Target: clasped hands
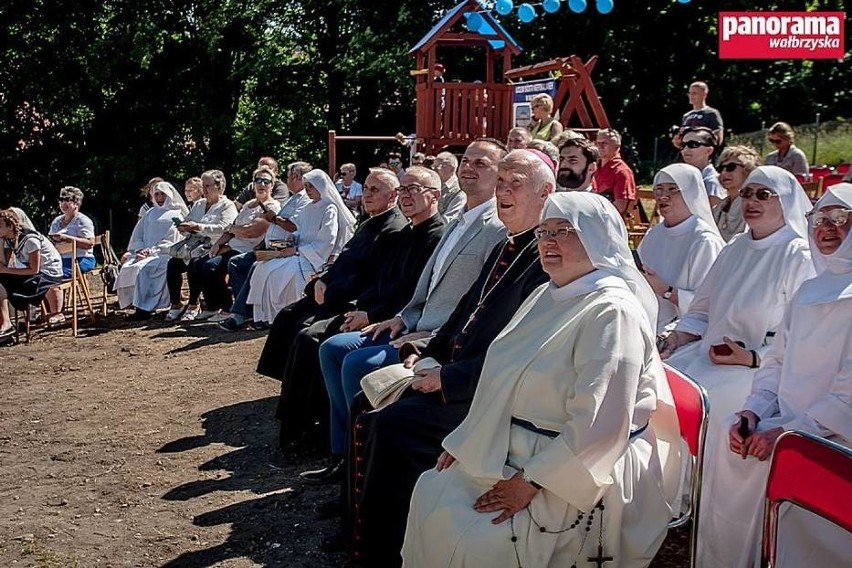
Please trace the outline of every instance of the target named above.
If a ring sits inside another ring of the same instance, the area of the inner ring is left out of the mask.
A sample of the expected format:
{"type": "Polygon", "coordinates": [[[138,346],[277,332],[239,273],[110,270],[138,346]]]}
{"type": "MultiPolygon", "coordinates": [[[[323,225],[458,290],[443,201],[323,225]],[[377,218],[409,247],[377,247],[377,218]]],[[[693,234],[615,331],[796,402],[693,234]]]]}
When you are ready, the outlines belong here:
{"type": "MultiPolygon", "coordinates": [[[[500,480],[474,502],[473,507],[478,513],[501,512],[491,522],[496,525],[504,522],[529,505],[539,490],[531,484],[523,480],[522,473],[518,472],[507,480],[500,480]]],[[[448,468],[456,460],[449,452],[445,451],[439,456],[435,469],[440,472],[448,468]]]]}
{"type": "Polygon", "coordinates": [[[783,428],[779,427],[759,432],[755,431],[759,419],[753,411],[746,410],[736,413],[738,421],[729,428],[729,447],[732,452],[738,454],[745,460],[749,455],[756,457],[760,461],[765,461],[771,454],[777,439],[783,432],[783,428]],[[743,416],[748,422],[749,435],[743,438],[739,431],[739,420],[743,416]]]}

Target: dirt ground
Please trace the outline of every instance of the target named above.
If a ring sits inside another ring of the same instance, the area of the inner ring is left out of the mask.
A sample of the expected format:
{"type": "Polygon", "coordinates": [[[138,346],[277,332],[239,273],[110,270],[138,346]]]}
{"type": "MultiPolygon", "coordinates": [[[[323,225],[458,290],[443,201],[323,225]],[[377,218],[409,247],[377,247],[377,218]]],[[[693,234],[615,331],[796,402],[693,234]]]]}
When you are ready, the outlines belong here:
{"type": "MultiPolygon", "coordinates": [[[[37,331],[30,343],[0,348],[0,382],[4,393],[0,413],[0,566],[55,567],[126,566],[198,567],[215,566],[329,567],[346,565],[344,555],[323,553],[319,543],[336,531],[336,520],[317,520],[316,507],[333,496],[336,488],[301,484],[297,473],[323,464],[323,450],[302,444],[285,456],[278,451],[273,413],[280,384],[253,373],[254,365],[264,341],[264,333],[249,331],[226,335],[211,324],[165,325],[160,319],[145,325],[126,323],[121,315],[113,315],[101,328],[84,328],[75,340],[69,330],[37,331]]],[[[654,566],[665,568],[687,565],[685,532],[672,534],[654,566]]]]}

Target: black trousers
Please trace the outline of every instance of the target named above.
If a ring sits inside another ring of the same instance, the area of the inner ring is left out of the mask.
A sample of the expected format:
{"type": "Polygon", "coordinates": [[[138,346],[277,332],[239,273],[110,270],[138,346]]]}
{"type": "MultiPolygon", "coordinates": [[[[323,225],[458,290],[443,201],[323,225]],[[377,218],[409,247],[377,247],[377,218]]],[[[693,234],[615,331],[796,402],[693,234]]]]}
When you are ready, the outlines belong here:
{"type": "Polygon", "coordinates": [[[182,295],[181,291],[183,283],[183,274],[187,272],[187,278],[189,286],[189,304],[194,305],[198,304],[202,289],[201,285],[202,281],[201,268],[206,257],[190,260],[188,264],[184,261],[176,258],[172,258],[168,261],[167,268],[167,286],[169,291],[170,301],[172,305],[178,305],[182,303],[182,295]]]}

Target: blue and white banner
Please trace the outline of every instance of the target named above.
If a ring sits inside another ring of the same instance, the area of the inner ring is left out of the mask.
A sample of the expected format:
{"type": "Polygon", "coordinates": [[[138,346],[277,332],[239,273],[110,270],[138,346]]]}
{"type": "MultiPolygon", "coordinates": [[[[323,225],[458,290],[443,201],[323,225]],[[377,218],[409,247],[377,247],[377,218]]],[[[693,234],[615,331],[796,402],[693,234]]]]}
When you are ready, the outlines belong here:
{"type": "Polygon", "coordinates": [[[513,84],[514,89],[513,104],[513,122],[512,127],[527,127],[532,117],[531,104],[530,102],[533,97],[539,94],[545,93],[555,98],[558,81],[558,79],[552,78],[538,80],[523,82],[513,84]]]}

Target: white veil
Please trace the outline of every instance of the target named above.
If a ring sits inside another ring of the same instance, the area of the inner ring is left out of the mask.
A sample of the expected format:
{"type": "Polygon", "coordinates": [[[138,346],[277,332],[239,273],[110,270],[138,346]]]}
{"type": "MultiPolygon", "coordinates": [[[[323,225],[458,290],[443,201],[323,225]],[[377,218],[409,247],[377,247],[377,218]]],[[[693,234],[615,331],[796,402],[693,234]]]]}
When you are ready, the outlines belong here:
{"type": "Polygon", "coordinates": [[[179,209],[184,217],[188,214],[189,210],[184,200],[179,191],[169,182],[161,181],[156,184],[153,191],[158,191],[166,195],[166,200],[162,206],[159,206],[154,199],[153,207],[165,210],[179,209]]]}
{"type": "Polygon", "coordinates": [[[334,250],[336,254],[340,252],[344,246],[353,235],[356,220],[344,202],[331,179],[323,170],[315,169],[303,175],[304,181],[308,182],[318,190],[321,196],[321,200],[334,204],[338,211],[338,226],[337,239],[334,250]]]}
{"type": "Polygon", "coordinates": [[[674,183],[680,190],[685,203],[690,212],[705,223],[712,231],[721,236],[716,225],[712,212],[702,176],[701,171],[689,164],[678,163],[669,165],[661,169],[654,177],[653,184],[655,186],[661,183],[674,183]]]}
{"type": "Polygon", "coordinates": [[[777,166],[758,166],[746,179],[743,183],[743,187],[753,183],[766,187],[776,192],[779,196],[786,224],[801,237],[806,239],[808,234],[807,228],[806,215],[813,207],[807,195],[795,177],[789,172],[777,166]]]}
{"type": "Polygon", "coordinates": [[[541,219],[555,218],[567,220],[575,229],[594,267],[619,277],[624,281],[639,300],[649,318],[649,324],[652,331],[656,327],[658,304],[656,296],[645,278],[637,268],[628,245],[628,235],[620,214],[611,203],[600,195],[584,192],[561,192],[551,194],[546,201],[541,219]]]}

